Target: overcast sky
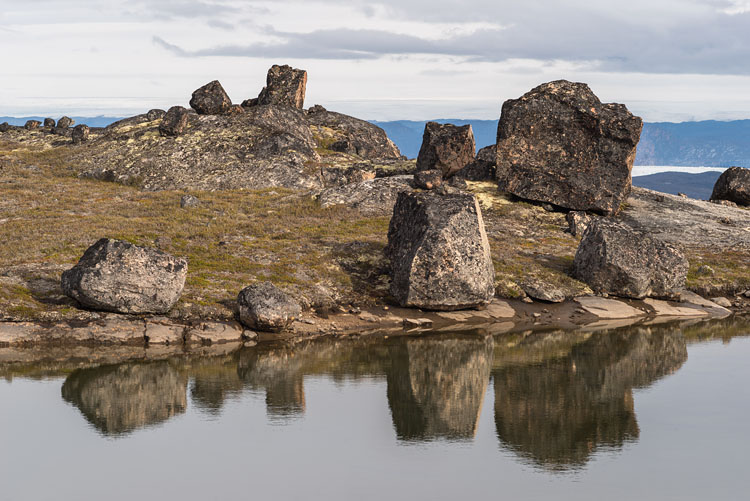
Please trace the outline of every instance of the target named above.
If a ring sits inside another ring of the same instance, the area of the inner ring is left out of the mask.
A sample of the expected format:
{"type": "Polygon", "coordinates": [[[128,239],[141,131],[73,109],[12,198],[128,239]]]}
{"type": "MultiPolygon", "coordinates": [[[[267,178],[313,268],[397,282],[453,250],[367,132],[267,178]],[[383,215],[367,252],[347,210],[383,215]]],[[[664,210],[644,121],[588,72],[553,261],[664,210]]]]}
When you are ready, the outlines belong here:
{"type": "Polygon", "coordinates": [[[236,103],[257,95],[264,83],[266,70],[272,64],[289,64],[309,71],[306,106],[317,104],[368,119],[498,118],[502,101],[519,96],[542,82],[563,78],[587,82],[603,101],[621,102],[649,121],[750,118],[750,0],[463,0],[313,1],[111,0],[0,0],[0,115],[126,115],[188,102],[193,89],[218,78],[236,103]]]}

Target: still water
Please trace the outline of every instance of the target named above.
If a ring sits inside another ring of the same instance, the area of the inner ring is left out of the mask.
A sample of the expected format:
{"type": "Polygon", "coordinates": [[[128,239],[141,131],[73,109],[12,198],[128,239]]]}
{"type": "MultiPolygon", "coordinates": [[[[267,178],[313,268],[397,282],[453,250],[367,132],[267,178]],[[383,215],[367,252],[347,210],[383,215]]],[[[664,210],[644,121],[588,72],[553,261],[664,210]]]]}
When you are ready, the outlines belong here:
{"type": "Polygon", "coordinates": [[[594,332],[550,332],[483,336],[478,333],[314,341],[249,347],[214,357],[173,356],[162,360],[97,366],[81,360],[0,366],[0,470],[0,500],[266,499],[273,500],[477,499],[748,500],[750,485],[750,338],[743,337],[750,329],[746,321],[726,320],[711,324],[654,326],[594,332]]]}

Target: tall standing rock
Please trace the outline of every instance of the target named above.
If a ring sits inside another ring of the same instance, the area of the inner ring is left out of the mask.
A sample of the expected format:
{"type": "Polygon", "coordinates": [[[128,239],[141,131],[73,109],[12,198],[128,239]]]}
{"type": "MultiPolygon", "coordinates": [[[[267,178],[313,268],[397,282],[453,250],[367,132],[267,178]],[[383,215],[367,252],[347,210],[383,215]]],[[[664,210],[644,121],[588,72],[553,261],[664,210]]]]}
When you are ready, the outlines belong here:
{"type": "Polygon", "coordinates": [[[595,292],[640,299],[650,296],[655,297],[674,297],[685,285],[689,264],[683,253],[670,244],[655,240],[648,236],[637,232],[622,224],[600,218],[591,222],[583,235],[574,259],[574,276],[588,284],[595,292]]]}
{"type": "Polygon", "coordinates": [[[94,309],[134,314],[143,313],[166,313],[172,308],[181,295],[187,274],[187,263],[185,259],[175,257],[155,249],[141,247],[122,241],[102,238],[90,247],[75,266],[62,274],[61,284],[64,293],[84,305],[94,309]]]}
{"type": "Polygon", "coordinates": [[[456,194],[441,196],[433,192],[413,193],[399,193],[388,231],[388,243],[384,252],[391,262],[391,293],[402,306],[423,308],[433,310],[455,310],[489,304],[494,294],[494,272],[489,245],[478,201],[473,194],[456,194]]]}
{"type": "Polygon", "coordinates": [[[739,167],[731,167],[722,173],[716,182],[710,199],[714,201],[725,200],[733,202],[739,205],[746,206],[750,205],[750,169],[739,167]]]}
{"type": "Polygon", "coordinates": [[[193,92],[189,105],[199,114],[206,115],[220,115],[228,113],[232,106],[231,100],[221,85],[218,80],[214,80],[193,92]]]}
{"type": "Polygon", "coordinates": [[[306,70],[295,69],[287,65],[280,66],[276,64],[269,69],[267,75],[267,83],[260,93],[257,99],[257,105],[280,105],[293,107],[299,109],[303,109],[306,90],[307,74],[306,70]]]}
{"type": "Polygon", "coordinates": [[[475,141],[471,125],[465,125],[460,127],[450,124],[441,124],[434,122],[428,122],[425,126],[422,144],[417,159],[416,167],[417,171],[428,170],[441,170],[444,178],[448,178],[474,161],[475,151],[475,141]]]}
{"type": "Polygon", "coordinates": [[[590,210],[607,214],[615,214],[631,190],[631,172],[642,127],[642,120],[630,113],[623,104],[602,104],[586,84],[560,80],[541,85],[518,99],[504,102],[498,128],[496,177],[501,190],[525,199],[548,203],[574,210],[590,210]]]}

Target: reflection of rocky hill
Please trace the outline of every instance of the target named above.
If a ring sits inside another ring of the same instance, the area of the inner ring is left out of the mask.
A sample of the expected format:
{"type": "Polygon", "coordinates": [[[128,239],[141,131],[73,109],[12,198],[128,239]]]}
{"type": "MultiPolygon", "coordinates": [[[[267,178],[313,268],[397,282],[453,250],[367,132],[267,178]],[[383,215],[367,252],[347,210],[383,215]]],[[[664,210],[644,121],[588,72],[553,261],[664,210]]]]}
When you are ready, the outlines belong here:
{"type": "Polygon", "coordinates": [[[89,422],[101,432],[107,435],[117,435],[127,433],[148,425],[158,424],[176,415],[184,413],[187,405],[186,389],[187,383],[187,376],[177,370],[167,362],[127,363],[120,365],[78,370],[72,373],[66,380],[62,388],[62,395],[65,400],[77,407],[89,422]]]}
{"type": "Polygon", "coordinates": [[[266,391],[266,402],[268,415],[278,417],[291,416],[303,413],[305,409],[305,398],[302,369],[303,357],[298,357],[293,350],[287,347],[280,347],[275,349],[265,350],[248,350],[241,353],[238,370],[241,378],[252,389],[266,391]]]}
{"type": "Polygon", "coordinates": [[[438,438],[465,439],[474,436],[488,382],[492,358],[492,338],[473,338],[436,337],[432,338],[406,338],[398,340],[390,346],[391,366],[387,376],[387,396],[398,438],[406,440],[418,440],[438,438]]]}
{"type": "Polygon", "coordinates": [[[574,467],[584,464],[596,449],[602,447],[620,447],[628,441],[638,439],[639,433],[633,403],[632,389],[646,386],[679,368],[687,359],[686,344],[679,331],[672,329],[647,329],[643,328],[596,334],[574,347],[568,355],[536,364],[507,366],[493,372],[495,396],[495,419],[498,436],[503,444],[536,463],[553,469],[574,467]]]}

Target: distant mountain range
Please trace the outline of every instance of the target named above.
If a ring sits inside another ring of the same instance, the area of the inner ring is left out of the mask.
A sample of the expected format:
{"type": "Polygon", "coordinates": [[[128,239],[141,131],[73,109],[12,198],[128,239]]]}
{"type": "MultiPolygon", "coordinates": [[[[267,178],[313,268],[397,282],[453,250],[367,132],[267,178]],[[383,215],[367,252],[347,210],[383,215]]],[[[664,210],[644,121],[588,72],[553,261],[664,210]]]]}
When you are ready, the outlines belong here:
{"type": "MultiPolygon", "coordinates": [[[[709,166],[741,166],[750,167],[750,119],[724,122],[709,121],[674,123],[645,123],[635,162],[636,165],[709,166]]],[[[372,122],[383,128],[400,149],[403,154],[411,158],[417,157],[421,144],[425,121],[402,121],[372,122]]],[[[439,123],[453,123],[457,125],[472,124],[478,149],[496,142],[497,120],[462,120],[438,119],[439,123]]]]}
{"type": "MultiPolygon", "coordinates": [[[[105,127],[114,122],[122,119],[122,117],[107,117],[103,116],[93,117],[80,117],[70,116],[75,122],[75,124],[85,124],[91,127],[105,127]]],[[[28,117],[0,117],[0,123],[6,122],[12,125],[22,126],[29,120],[37,120],[41,122],[47,117],[35,116],[30,116],[28,117]]],[[[54,119],[56,120],[61,117],[55,115],[54,119]]]]}

